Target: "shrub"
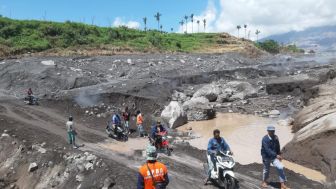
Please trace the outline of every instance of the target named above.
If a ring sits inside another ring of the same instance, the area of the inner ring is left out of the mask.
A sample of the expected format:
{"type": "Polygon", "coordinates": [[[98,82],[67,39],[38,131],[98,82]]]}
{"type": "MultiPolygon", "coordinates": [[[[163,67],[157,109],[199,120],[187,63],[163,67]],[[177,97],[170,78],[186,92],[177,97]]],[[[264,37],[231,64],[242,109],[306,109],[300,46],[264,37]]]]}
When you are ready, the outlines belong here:
{"type": "Polygon", "coordinates": [[[263,42],[259,42],[255,45],[258,47],[270,53],[275,54],[280,52],[280,46],[276,41],[272,40],[267,40],[263,42]]]}

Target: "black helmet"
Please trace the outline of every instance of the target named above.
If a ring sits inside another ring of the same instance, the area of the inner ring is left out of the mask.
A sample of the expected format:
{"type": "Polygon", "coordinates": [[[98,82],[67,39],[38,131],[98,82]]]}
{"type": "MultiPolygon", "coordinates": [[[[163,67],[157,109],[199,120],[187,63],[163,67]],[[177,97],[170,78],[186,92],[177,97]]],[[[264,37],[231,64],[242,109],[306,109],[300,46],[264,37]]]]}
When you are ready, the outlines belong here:
{"type": "Polygon", "coordinates": [[[73,121],[73,117],[71,116],[69,116],[69,121],[73,121]]]}

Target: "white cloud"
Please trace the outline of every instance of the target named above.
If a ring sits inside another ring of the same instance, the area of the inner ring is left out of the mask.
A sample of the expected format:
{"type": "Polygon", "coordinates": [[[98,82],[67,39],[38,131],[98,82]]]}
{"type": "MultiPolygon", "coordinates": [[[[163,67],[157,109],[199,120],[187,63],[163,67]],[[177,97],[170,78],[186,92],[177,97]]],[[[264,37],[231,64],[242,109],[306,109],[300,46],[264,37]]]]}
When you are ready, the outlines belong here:
{"type": "Polygon", "coordinates": [[[127,21],[127,22],[122,19],[123,18],[118,17],[117,16],[113,22],[113,26],[117,27],[122,26],[128,26],[126,27],[136,29],[140,28],[140,23],[135,21],[127,21]]]}
{"type": "MultiPolygon", "coordinates": [[[[253,38],[256,29],[260,30],[263,37],[274,34],[282,33],[294,30],[299,31],[311,27],[327,25],[336,25],[336,0],[303,0],[299,1],[287,0],[219,0],[220,5],[218,13],[214,5],[213,0],[209,0],[208,5],[204,12],[199,17],[209,16],[208,30],[214,32],[228,32],[234,35],[237,35],[237,31],[236,26],[247,24],[253,38]]],[[[241,35],[245,32],[242,30],[241,35]]]]}
{"type": "MultiPolygon", "coordinates": [[[[191,31],[198,32],[198,27],[197,20],[201,21],[200,22],[199,26],[199,30],[200,32],[204,32],[204,26],[203,22],[204,18],[206,20],[206,24],[205,31],[208,32],[214,31],[214,29],[213,24],[216,19],[217,11],[216,7],[213,0],[209,0],[206,10],[204,11],[199,15],[194,15],[194,20],[193,25],[191,21],[190,22],[190,17],[188,18],[187,29],[188,33],[191,33],[191,31]],[[193,31],[192,29],[193,27],[193,31]]],[[[182,27],[180,24],[179,31],[181,33],[182,33],[186,31],[186,25],[185,23],[182,29],[182,27]]],[[[183,21],[185,22],[184,18],[183,21]]]]}

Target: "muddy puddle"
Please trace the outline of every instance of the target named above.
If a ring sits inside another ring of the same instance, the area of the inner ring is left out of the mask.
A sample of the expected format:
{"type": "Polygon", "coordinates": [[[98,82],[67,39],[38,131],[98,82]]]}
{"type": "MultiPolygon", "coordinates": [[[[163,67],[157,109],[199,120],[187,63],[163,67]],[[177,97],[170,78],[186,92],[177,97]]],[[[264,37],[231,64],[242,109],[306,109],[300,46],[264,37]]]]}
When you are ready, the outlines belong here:
{"type": "Polygon", "coordinates": [[[139,150],[143,150],[148,144],[149,143],[147,138],[132,138],[125,142],[117,141],[113,140],[109,140],[103,143],[97,144],[101,147],[107,150],[111,150],[116,152],[118,153],[130,155],[133,154],[134,151],[139,150]]]}
{"type": "MultiPolygon", "coordinates": [[[[263,118],[258,116],[229,113],[224,113],[222,114],[218,113],[215,119],[206,121],[192,122],[178,128],[178,130],[185,131],[192,127],[192,134],[196,136],[196,138],[189,141],[191,145],[197,148],[206,150],[209,138],[213,136],[212,131],[218,128],[221,132],[221,136],[223,136],[229,144],[235,155],[235,160],[241,164],[262,163],[260,152],[262,138],[266,133],[266,129],[268,125],[274,125],[276,129],[276,133],[279,137],[280,143],[282,147],[286,145],[293,138],[293,134],[291,132],[291,128],[286,121],[282,120],[267,118],[263,118]]],[[[303,175],[310,179],[321,182],[321,181],[325,181],[325,176],[318,172],[290,162],[284,162],[287,168],[303,175]]]]}

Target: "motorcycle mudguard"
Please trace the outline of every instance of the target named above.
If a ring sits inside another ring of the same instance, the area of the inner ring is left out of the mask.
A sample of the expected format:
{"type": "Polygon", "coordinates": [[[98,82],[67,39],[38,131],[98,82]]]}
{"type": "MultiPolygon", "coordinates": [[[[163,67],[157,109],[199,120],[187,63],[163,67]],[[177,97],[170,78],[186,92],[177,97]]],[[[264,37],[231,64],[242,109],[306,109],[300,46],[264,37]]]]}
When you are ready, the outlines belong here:
{"type": "Polygon", "coordinates": [[[223,170],[223,177],[226,177],[228,175],[232,177],[233,178],[235,178],[235,176],[233,172],[234,171],[229,170],[225,170],[224,172],[223,170]]]}
{"type": "Polygon", "coordinates": [[[168,146],[169,144],[170,143],[166,140],[163,140],[161,146],[168,146]]]}

